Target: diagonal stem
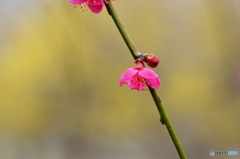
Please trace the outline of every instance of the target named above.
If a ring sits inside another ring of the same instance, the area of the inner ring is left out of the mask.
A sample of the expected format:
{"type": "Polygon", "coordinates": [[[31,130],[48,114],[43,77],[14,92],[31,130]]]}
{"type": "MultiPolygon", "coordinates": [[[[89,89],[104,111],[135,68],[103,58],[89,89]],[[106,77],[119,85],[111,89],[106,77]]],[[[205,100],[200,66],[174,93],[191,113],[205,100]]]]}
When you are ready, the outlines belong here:
{"type": "MultiPolygon", "coordinates": [[[[181,159],[187,159],[187,158],[182,147],[175,131],[167,114],[165,110],[158,94],[156,90],[150,87],[149,88],[150,92],[153,98],[157,108],[160,115],[160,122],[164,125],[165,125],[169,133],[174,144],[181,159]]],[[[124,40],[132,55],[134,59],[137,59],[139,53],[137,49],[126,30],[125,29],[118,16],[110,0],[105,0],[105,4],[108,12],[110,16],[111,16],[124,40]]]]}
{"type": "Polygon", "coordinates": [[[126,44],[132,55],[135,60],[137,59],[139,51],[137,49],[135,45],[130,37],[127,32],[124,26],[121,22],[112,4],[110,0],[108,2],[107,0],[107,4],[105,0],[105,2],[107,10],[109,14],[112,18],[116,25],[126,44]]]}

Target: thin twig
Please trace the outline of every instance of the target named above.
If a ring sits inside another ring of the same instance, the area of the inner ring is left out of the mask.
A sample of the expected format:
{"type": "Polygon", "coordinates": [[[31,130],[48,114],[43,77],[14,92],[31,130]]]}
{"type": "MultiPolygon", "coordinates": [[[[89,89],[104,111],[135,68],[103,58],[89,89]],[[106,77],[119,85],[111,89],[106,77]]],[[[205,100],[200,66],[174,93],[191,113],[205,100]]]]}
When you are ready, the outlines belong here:
{"type": "MultiPolygon", "coordinates": [[[[165,125],[169,133],[174,144],[181,159],[187,159],[187,158],[182,147],[175,131],[167,114],[165,110],[158,94],[156,90],[150,87],[148,87],[150,91],[155,103],[157,108],[160,115],[160,122],[164,125],[165,125]]],[[[108,12],[110,16],[111,16],[117,27],[124,40],[132,55],[134,59],[137,59],[139,51],[138,50],[133,42],[130,37],[120,20],[110,0],[105,0],[105,4],[108,12]]]]}

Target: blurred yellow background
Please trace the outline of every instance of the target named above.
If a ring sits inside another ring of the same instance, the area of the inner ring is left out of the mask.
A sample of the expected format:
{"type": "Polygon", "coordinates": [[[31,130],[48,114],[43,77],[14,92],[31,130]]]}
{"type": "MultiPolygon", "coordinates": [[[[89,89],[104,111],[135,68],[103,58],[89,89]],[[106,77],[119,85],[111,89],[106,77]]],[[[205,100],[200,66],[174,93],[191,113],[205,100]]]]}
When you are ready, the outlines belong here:
{"type": "MultiPolygon", "coordinates": [[[[30,2],[26,0],[1,0],[0,5],[0,83],[1,87],[0,98],[0,159],[157,159],[161,158],[170,159],[179,158],[165,127],[159,121],[159,116],[149,91],[139,91],[130,90],[127,86],[119,87],[118,81],[122,73],[128,68],[134,66],[133,60],[125,44],[111,18],[104,7],[104,12],[96,15],[90,12],[82,12],[80,8],[74,8],[66,1],[48,0],[38,0],[30,2]]],[[[211,158],[209,154],[210,150],[221,151],[240,151],[240,43],[240,0],[200,0],[174,1],[156,0],[147,1],[139,0],[126,1],[118,0],[113,3],[125,26],[140,52],[154,54],[160,58],[161,62],[157,68],[153,69],[160,77],[162,85],[158,91],[188,157],[196,159],[211,158]]],[[[227,158],[230,156],[218,156],[218,158],[227,158]]],[[[238,158],[238,155],[230,158],[238,158]]]]}

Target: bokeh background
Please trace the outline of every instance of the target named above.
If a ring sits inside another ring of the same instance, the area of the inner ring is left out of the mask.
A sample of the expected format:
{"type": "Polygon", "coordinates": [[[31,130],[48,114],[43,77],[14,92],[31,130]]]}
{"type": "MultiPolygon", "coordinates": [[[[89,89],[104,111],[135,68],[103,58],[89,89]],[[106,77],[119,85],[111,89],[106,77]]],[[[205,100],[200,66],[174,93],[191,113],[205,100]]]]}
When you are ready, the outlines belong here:
{"type": "MultiPolygon", "coordinates": [[[[0,159],[160,159],[172,159],[179,158],[167,130],[159,121],[159,116],[149,91],[139,91],[130,90],[127,86],[119,87],[118,82],[120,75],[128,68],[134,66],[133,60],[124,42],[106,9],[98,15],[70,6],[67,0],[32,0],[0,0],[0,7],[0,159]]],[[[203,159],[212,158],[209,154],[210,150],[221,151],[240,151],[240,0],[153,0],[149,1],[139,0],[126,1],[118,0],[113,3],[118,13],[140,52],[154,54],[160,58],[161,62],[154,70],[160,76],[162,83],[159,93],[188,157],[196,159],[203,159]]],[[[228,158],[231,156],[217,156],[217,158],[228,158]]],[[[230,158],[240,158],[238,154],[230,158]]]]}

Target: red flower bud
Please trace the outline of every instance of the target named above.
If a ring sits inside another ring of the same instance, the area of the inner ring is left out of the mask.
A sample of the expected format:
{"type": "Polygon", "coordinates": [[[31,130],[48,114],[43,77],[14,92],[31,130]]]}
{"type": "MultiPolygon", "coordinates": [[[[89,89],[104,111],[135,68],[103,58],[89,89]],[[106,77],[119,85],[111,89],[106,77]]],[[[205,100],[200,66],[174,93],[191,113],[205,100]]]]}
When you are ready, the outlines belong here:
{"type": "Polygon", "coordinates": [[[154,68],[158,65],[159,61],[159,60],[156,56],[147,54],[145,55],[144,56],[144,60],[147,64],[149,66],[153,68],[154,68]]]}

